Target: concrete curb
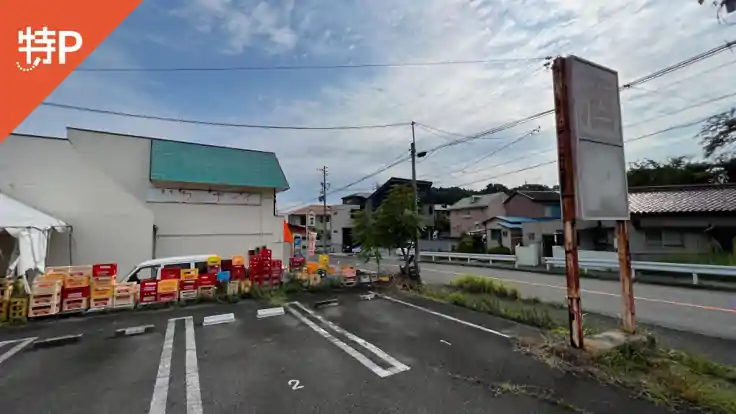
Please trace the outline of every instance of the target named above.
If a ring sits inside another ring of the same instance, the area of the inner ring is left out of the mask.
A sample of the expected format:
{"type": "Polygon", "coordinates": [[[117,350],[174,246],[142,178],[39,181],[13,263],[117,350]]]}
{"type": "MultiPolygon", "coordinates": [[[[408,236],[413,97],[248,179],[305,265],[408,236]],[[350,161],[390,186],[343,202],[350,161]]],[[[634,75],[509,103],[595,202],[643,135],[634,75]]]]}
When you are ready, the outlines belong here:
{"type": "MultiPolygon", "coordinates": [[[[663,286],[678,287],[697,290],[706,290],[730,292],[736,292],[736,284],[733,286],[708,284],[704,284],[701,276],[701,284],[693,285],[689,283],[670,282],[666,280],[662,280],[655,276],[638,274],[634,283],[641,284],[658,285],[663,286]]],[[[564,276],[564,272],[548,271],[543,268],[537,269],[531,268],[519,268],[508,266],[491,265],[482,263],[451,262],[445,261],[432,261],[422,260],[420,263],[478,268],[495,269],[532,273],[545,274],[556,276],[564,276]]],[[[590,271],[586,274],[581,272],[581,279],[593,279],[615,281],[619,280],[617,275],[611,274],[604,274],[594,271],[590,271]]]]}
{"type": "Polygon", "coordinates": [[[70,344],[79,342],[82,338],[83,334],[78,334],[76,335],[68,335],[62,336],[41,340],[37,340],[32,343],[31,346],[32,349],[38,349],[55,347],[62,346],[70,344]]]}
{"type": "Polygon", "coordinates": [[[155,325],[144,325],[140,326],[126,328],[115,330],[113,337],[117,338],[122,337],[139,335],[152,332],[155,328],[155,325]]]}

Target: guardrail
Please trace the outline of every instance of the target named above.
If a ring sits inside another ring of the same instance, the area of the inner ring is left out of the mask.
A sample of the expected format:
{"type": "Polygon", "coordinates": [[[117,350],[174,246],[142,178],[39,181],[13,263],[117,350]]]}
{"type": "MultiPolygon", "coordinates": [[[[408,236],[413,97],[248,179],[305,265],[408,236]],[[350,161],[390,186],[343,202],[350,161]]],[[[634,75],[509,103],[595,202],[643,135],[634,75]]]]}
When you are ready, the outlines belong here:
{"type": "MultiPolygon", "coordinates": [[[[699,275],[711,275],[736,277],[736,266],[726,266],[695,264],[677,263],[657,262],[631,261],[632,277],[635,278],[637,271],[653,271],[670,273],[687,274],[692,275],[692,283],[695,285],[699,284],[699,275]]],[[[619,264],[617,260],[603,259],[579,259],[579,266],[585,271],[588,269],[619,269],[619,264]]],[[[543,259],[549,271],[551,267],[565,267],[565,258],[553,257],[547,257],[543,259]]]]}
{"type": "MultiPolygon", "coordinates": [[[[652,271],[668,273],[687,274],[692,276],[692,283],[695,285],[699,284],[699,275],[712,275],[734,277],[736,283],[736,266],[728,266],[657,262],[632,261],[632,277],[636,277],[636,271],[652,271]]],[[[495,262],[514,262],[514,267],[519,268],[515,255],[471,254],[452,252],[428,252],[422,251],[419,258],[446,259],[450,262],[454,261],[464,261],[470,263],[474,261],[487,262],[491,264],[495,262]]],[[[579,266],[585,274],[589,270],[605,269],[617,270],[619,265],[617,260],[605,259],[579,258],[579,266]]],[[[565,267],[565,257],[544,257],[543,261],[548,271],[553,267],[565,267]]]]}
{"type": "Polygon", "coordinates": [[[467,262],[478,261],[488,262],[490,265],[494,262],[513,262],[516,268],[517,266],[515,255],[494,254],[477,254],[467,253],[445,252],[435,252],[421,251],[419,256],[420,260],[423,257],[430,257],[433,261],[437,258],[445,258],[452,263],[452,259],[459,260],[463,260],[467,262]]]}

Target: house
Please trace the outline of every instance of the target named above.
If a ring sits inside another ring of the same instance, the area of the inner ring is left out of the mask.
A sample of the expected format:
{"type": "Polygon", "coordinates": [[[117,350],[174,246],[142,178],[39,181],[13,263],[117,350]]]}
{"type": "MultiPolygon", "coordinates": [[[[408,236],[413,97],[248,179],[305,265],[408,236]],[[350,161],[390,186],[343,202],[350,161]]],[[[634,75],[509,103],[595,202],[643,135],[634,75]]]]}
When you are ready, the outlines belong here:
{"type": "Polygon", "coordinates": [[[484,229],[484,221],[495,216],[503,216],[506,212],[504,205],[507,198],[505,193],[500,192],[491,194],[473,195],[460,200],[448,208],[450,224],[450,236],[454,238],[458,238],[469,232],[478,231],[484,229]]]}
{"type": "Polygon", "coordinates": [[[272,250],[274,258],[284,259],[290,247],[283,240],[283,218],[276,215],[276,194],[290,187],[274,153],[74,128],[67,128],[65,138],[12,134],[3,141],[0,153],[0,192],[66,223],[71,228],[65,237],[50,237],[47,258],[48,265],[72,265],[117,262],[120,273],[125,273],[139,263],[153,258],[214,253],[226,257],[236,254],[242,255],[257,247],[266,246],[272,250]]]}
{"type": "Polygon", "coordinates": [[[524,226],[534,226],[526,228],[534,229],[538,226],[544,226],[553,223],[552,228],[556,229],[559,224],[559,219],[547,217],[537,218],[509,216],[495,216],[483,221],[483,226],[486,236],[486,248],[491,249],[497,247],[506,247],[513,253],[515,246],[520,245],[526,246],[535,242],[535,234],[530,231],[524,233],[524,226]],[[531,238],[525,242],[525,238],[531,238]]]}
{"type": "MultiPolygon", "coordinates": [[[[426,229],[424,233],[429,234],[433,231],[434,225],[434,218],[433,205],[427,203],[430,191],[432,186],[432,182],[428,181],[417,180],[419,211],[426,229]]],[[[391,188],[398,186],[406,186],[411,187],[412,181],[408,179],[392,177],[383,184],[370,195],[366,200],[365,209],[370,212],[375,211],[387,197],[391,188]]]]}
{"type": "Polygon", "coordinates": [[[560,193],[556,191],[527,191],[514,191],[504,202],[504,214],[513,217],[542,218],[553,217],[557,218],[561,217],[560,200],[560,193]]]}
{"type": "MultiPolygon", "coordinates": [[[[730,184],[713,185],[690,185],[629,188],[629,207],[630,211],[629,232],[630,251],[633,259],[646,261],[663,260],[670,256],[707,254],[715,250],[733,251],[733,238],[736,234],[736,185],[730,184]]],[[[578,233],[578,247],[583,250],[604,251],[616,251],[615,223],[611,221],[577,221],[578,233]]],[[[560,220],[522,222],[522,244],[541,243],[544,256],[552,256],[552,246],[562,245],[562,224],[560,220]]]]}
{"type": "Polygon", "coordinates": [[[329,228],[330,219],[332,206],[328,205],[326,207],[321,204],[314,204],[292,211],[288,213],[288,223],[293,225],[306,226],[307,224],[307,217],[311,211],[315,216],[315,224],[318,229],[322,229],[322,224],[327,223],[329,228]]]}

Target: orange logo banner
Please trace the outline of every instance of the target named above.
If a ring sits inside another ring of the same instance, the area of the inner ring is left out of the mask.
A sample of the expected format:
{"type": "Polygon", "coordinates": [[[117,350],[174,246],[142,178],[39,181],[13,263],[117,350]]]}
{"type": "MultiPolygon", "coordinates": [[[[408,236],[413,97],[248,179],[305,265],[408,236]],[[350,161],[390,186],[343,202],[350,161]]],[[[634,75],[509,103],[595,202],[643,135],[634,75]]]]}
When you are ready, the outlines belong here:
{"type": "Polygon", "coordinates": [[[31,1],[6,0],[0,3],[0,95],[2,102],[0,113],[0,143],[55,89],[59,86],[74,69],[89,56],[128,15],[139,6],[142,0],[53,0],[31,1]]]}

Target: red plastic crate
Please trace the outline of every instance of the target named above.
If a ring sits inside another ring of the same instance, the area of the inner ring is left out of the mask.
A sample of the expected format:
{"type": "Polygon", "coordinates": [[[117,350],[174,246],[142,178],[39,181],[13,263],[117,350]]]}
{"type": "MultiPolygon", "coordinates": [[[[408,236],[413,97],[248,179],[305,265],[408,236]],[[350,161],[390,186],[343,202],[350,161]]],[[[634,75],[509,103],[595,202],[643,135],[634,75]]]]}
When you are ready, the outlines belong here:
{"type": "Polygon", "coordinates": [[[161,275],[160,280],[180,279],[181,271],[182,270],[178,267],[174,267],[170,268],[165,268],[161,269],[161,275]]]}
{"type": "Polygon", "coordinates": [[[245,279],[246,271],[245,267],[241,265],[237,265],[232,267],[230,271],[231,273],[231,280],[241,280],[245,279]]]}
{"type": "Polygon", "coordinates": [[[158,297],[154,294],[155,295],[148,295],[144,296],[142,295],[139,300],[139,302],[144,304],[148,303],[152,303],[156,302],[157,298],[158,297]]]}
{"type": "Polygon", "coordinates": [[[176,301],[178,298],[178,292],[172,292],[168,293],[164,293],[156,295],[156,302],[167,302],[176,301]]]}
{"type": "Polygon", "coordinates": [[[71,288],[62,290],[62,300],[69,300],[89,298],[90,294],[90,290],[89,285],[85,287],[71,288]]]}
{"type": "Polygon", "coordinates": [[[108,276],[108,277],[117,275],[117,263],[110,263],[108,264],[97,264],[93,265],[92,274],[93,277],[103,277],[108,276]]]}
{"type": "Polygon", "coordinates": [[[158,281],[156,280],[144,280],[140,282],[140,292],[154,292],[154,294],[157,290],[158,281]]]}
{"type": "Polygon", "coordinates": [[[207,286],[214,286],[216,283],[217,278],[216,274],[205,273],[200,275],[198,281],[198,286],[202,287],[207,286]]]}
{"type": "Polygon", "coordinates": [[[179,289],[180,291],[184,291],[197,290],[198,285],[198,281],[196,280],[181,280],[180,283],[179,289]]]}

